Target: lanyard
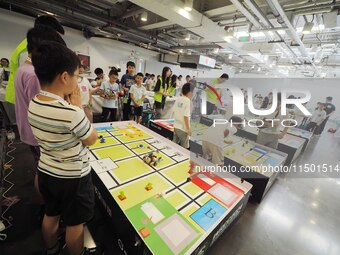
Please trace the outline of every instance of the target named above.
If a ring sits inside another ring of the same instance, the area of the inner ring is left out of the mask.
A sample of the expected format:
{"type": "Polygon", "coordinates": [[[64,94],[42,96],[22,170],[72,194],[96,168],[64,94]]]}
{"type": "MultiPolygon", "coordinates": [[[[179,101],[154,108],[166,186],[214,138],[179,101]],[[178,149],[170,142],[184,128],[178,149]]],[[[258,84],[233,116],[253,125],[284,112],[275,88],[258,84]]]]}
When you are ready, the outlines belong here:
{"type": "Polygon", "coordinates": [[[65,101],[63,98],[55,94],[45,91],[41,90],[40,93],[41,95],[56,99],[56,100],[65,101]]]}

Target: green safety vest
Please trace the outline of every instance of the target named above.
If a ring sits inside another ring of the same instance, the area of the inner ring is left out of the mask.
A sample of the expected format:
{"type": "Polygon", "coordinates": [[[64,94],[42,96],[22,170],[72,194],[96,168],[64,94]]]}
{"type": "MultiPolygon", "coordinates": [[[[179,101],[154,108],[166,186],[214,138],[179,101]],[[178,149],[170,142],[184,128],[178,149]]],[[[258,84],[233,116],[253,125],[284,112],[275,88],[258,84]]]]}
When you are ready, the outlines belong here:
{"type": "Polygon", "coordinates": [[[10,103],[15,104],[15,91],[14,82],[17,70],[18,70],[19,66],[19,60],[20,54],[21,54],[26,51],[27,51],[27,39],[25,38],[16,48],[12,54],[12,56],[10,62],[10,74],[7,87],[6,90],[6,98],[5,96],[6,101],[10,103]]]}
{"type": "MultiPolygon", "coordinates": [[[[209,99],[208,101],[215,104],[216,106],[217,100],[217,96],[208,88],[206,88],[206,94],[208,99],[209,99]]],[[[215,85],[219,83],[218,80],[219,79],[214,79],[212,82],[213,85],[215,85]]],[[[219,95],[221,95],[221,91],[220,89],[216,89],[216,91],[217,91],[219,95]]]]}
{"type": "Polygon", "coordinates": [[[162,102],[162,101],[164,89],[162,85],[163,81],[162,82],[162,78],[159,78],[160,82],[161,80],[160,88],[158,92],[154,92],[154,98],[155,102],[163,103],[162,102]]]}
{"type": "Polygon", "coordinates": [[[170,95],[171,96],[175,96],[176,89],[173,87],[169,85],[169,87],[167,91],[170,95]]]}

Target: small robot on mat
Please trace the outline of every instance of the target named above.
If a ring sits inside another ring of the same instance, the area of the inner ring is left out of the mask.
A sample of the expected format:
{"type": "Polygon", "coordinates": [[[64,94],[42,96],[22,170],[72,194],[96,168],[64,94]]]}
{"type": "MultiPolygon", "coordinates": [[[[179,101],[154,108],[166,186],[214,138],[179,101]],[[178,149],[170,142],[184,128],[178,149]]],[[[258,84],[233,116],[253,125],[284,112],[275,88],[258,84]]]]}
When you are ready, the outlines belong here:
{"type": "Polygon", "coordinates": [[[159,162],[162,161],[162,157],[157,157],[155,154],[155,152],[151,152],[147,154],[148,155],[143,156],[143,161],[147,164],[151,166],[155,166],[156,167],[159,162]]]}

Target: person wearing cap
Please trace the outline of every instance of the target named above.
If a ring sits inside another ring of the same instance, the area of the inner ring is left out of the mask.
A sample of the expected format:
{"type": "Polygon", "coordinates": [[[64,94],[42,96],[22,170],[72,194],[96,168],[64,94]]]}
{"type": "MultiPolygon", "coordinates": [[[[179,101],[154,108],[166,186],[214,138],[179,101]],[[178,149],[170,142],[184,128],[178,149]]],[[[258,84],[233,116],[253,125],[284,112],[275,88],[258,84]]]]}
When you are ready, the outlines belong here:
{"type": "MultiPolygon", "coordinates": [[[[218,99],[217,96],[211,89],[207,88],[206,90],[207,100],[207,115],[213,114],[213,112],[217,110],[218,99]]],[[[219,88],[215,88],[216,85],[221,84],[228,80],[229,79],[229,75],[225,73],[224,73],[218,78],[213,80],[211,86],[216,90],[220,97],[221,99],[222,97],[222,90],[219,88]]]]}
{"type": "MultiPolygon", "coordinates": [[[[6,90],[6,101],[10,103],[15,104],[15,93],[14,82],[16,73],[20,65],[24,63],[26,60],[28,55],[27,50],[27,38],[25,38],[16,48],[13,52],[12,55],[10,62],[10,74],[7,87],[6,90]]],[[[34,27],[41,25],[47,26],[53,29],[60,34],[64,35],[64,29],[61,25],[57,19],[52,16],[48,15],[44,15],[37,17],[34,24],[34,27]]]]}
{"type": "Polygon", "coordinates": [[[336,109],[336,108],[332,103],[333,98],[330,96],[326,98],[326,103],[324,104],[325,108],[324,109],[326,112],[326,117],[322,123],[320,124],[318,132],[318,135],[321,135],[324,130],[325,127],[328,121],[330,116],[333,115],[336,109]]]}

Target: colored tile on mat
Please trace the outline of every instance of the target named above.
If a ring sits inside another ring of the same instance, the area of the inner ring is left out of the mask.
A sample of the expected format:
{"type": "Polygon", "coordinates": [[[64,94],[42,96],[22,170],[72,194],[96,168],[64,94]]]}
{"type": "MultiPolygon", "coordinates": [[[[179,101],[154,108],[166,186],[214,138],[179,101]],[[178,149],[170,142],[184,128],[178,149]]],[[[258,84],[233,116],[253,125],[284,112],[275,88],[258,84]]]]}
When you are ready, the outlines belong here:
{"type": "Polygon", "coordinates": [[[190,201],[190,199],[183,193],[179,190],[177,189],[167,194],[164,198],[173,206],[177,209],[178,209],[190,201]]]}
{"type": "Polygon", "coordinates": [[[197,237],[197,233],[192,229],[188,223],[183,220],[179,215],[175,214],[161,223],[155,227],[155,231],[158,233],[168,246],[174,253],[174,254],[178,254],[187,246],[197,237]]]}
{"type": "Polygon", "coordinates": [[[188,182],[190,183],[185,184],[179,188],[192,198],[196,198],[199,195],[204,192],[202,189],[193,183],[192,182],[188,182]]]}
{"type": "Polygon", "coordinates": [[[113,146],[100,149],[97,149],[93,151],[98,157],[102,159],[105,158],[110,158],[114,161],[121,159],[127,158],[135,155],[129,150],[129,149],[122,145],[116,145],[118,146],[113,146]]]}
{"type": "Polygon", "coordinates": [[[114,138],[112,137],[105,137],[104,135],[105,142],[103,143],[101,143],[101,139],[97,139],[95,143],[96,144],[94,144],[88,148],[93,149],[109,146],[112,145],[116,145],[120,143],[114,138]]]}
{"type": "Polygon", "coordinates": [[[215,200],[211,199],[199,209],[191,215],[191,218],[202,228],[206,231],[208,231],[222,216],[226,211],[226,208],[221,205],[217,202],[215,200]]]}
{"type": "Polygon", "coordinates": [[[119,183],[123,183],[127,181],[129,181],[144,175],[153,171],[155,171],[153,169],[146,164],[139,158],[135,157],[136,158],[133,158],[117,162],[117,164],[118,168],[112,170],[111,172],[112,174],[116,179],[119,183]]]}
{"type": "Polygon", "coordinates": [[[185,161],[185,162],[180,163],[168,168],[164,170],[162,170],[162,174],[163,174],[171,181],[175,184],[178,185],[185,182],[190,175],[189,172],[188,174],[190,164],[189,161],[185,161]]]}
{"type": "Polygon", "coordinates": [[[145,200],[154,196],[158,194],[164,193],[174,187],[170,183],[161,176],[155,173],[141,178],[137,180],[119,187],[113,189],[111,192],[112,195],[123,210],[125,210],[140,203],[145,200]],[[119,192],[124,192],[126,199],[122,201],[118,199],[119,192]],[[150,183],[152,184],[152,189],[148,191],[145,188],[145,186],[150,183]]]}
{"type": "Polygon", "coordinates": [[[136,142],[125,144],[136,153],[139,155],[151,152],[151,151],[155,150],[155,148],[147,143],[143,141],[139,141],[141,142],[136,142]]]}

